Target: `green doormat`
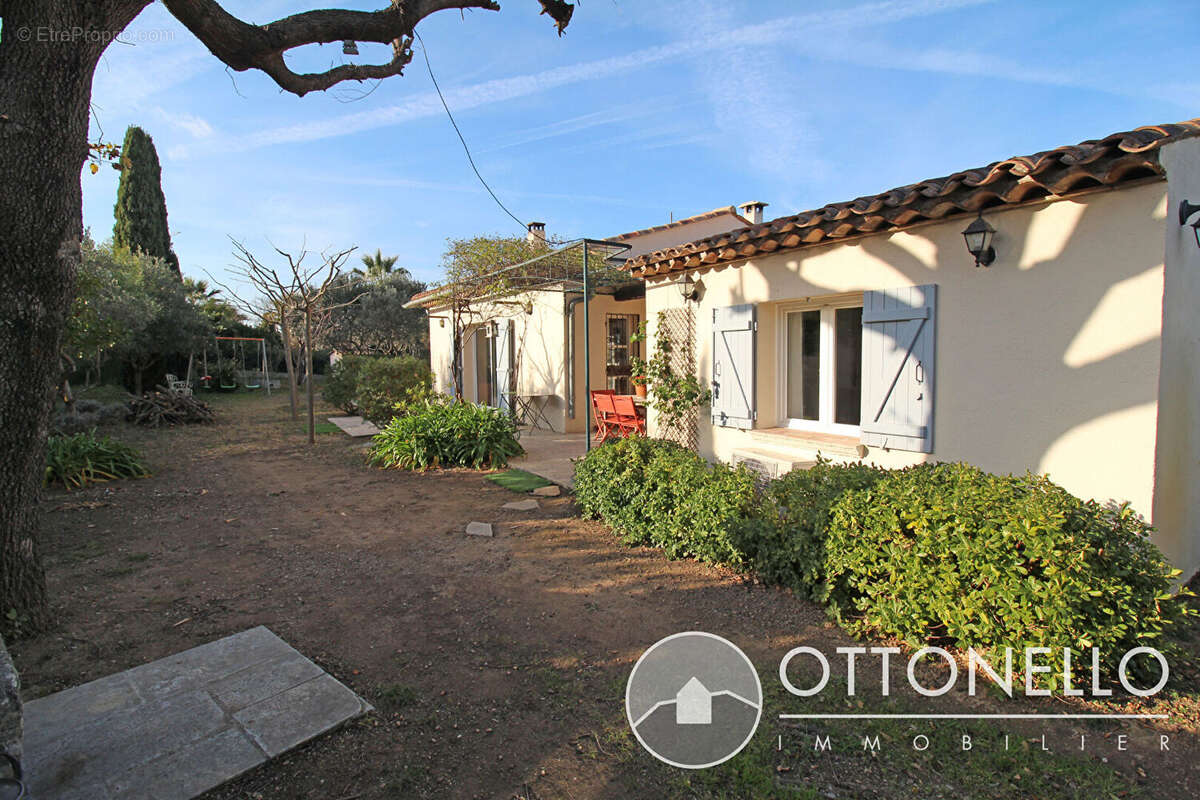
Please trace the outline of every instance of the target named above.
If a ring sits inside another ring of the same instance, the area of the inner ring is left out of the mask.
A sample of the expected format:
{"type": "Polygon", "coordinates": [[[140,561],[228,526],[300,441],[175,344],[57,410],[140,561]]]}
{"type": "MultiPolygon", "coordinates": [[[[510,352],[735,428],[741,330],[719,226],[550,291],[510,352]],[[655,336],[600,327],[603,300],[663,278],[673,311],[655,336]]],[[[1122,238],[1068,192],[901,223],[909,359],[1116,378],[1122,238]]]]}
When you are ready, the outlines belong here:
{"type": "Polygon", "coordinates": [[[515,492],[526,493],[535,489],[552,485],[552,482],[534,474],[518,469],[511,469],[504,472],[488,475],[488,479],[505,488],[515,492]]]}

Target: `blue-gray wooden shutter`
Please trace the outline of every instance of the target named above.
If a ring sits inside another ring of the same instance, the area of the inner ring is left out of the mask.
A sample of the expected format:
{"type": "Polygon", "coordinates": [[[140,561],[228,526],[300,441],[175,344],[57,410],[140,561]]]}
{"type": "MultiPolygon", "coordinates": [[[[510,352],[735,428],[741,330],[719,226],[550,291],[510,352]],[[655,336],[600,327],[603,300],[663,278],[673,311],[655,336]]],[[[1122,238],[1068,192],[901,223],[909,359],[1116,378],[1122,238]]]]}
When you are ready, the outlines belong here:
{"type": "Polygon", "coordinates": [[[512,393],[515,387],[514,354],[514,324],[512,319],[504,319],[496,322],[496,363],[495,367],[496,377],[496,385],[494,389],[496,396],[496,407],[506,411],[512,411],[512,393]]]}
{"type": "Polygon", "coordinates": [[[861,441],[864,445],[927,453],[933,452],[937,286],[929,285],[864,292],[862,354],[861,441]]]}
{"type": "Polygon", "coordinates": [[[756,342],[757,322],[755,304],[743,304],[713,309],[712,423],[719,426],[752,429],[756,413],[755,390],[756,342]]]}

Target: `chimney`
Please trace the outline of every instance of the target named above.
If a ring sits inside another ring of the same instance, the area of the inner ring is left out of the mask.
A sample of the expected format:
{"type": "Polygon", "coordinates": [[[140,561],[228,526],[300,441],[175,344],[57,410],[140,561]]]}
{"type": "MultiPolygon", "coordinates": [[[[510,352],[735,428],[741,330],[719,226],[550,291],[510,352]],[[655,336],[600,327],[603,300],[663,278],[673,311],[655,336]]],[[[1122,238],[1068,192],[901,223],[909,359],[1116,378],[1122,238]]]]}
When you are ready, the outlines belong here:
{"type": "Polygon", "coordinates": [[[737,207],[741,210],[743,216],[752,224],[757,225],[763,223],[763,211],[768,204],[760,201],[744,202],[737,207]]]}
{"type": "Polygon", "coordinates": [[[540,244],[544,245],[546,241],[545,227],[545,223],[533,221],[528,223],[527,228],[527,242],[532,245],[540,244]]]}

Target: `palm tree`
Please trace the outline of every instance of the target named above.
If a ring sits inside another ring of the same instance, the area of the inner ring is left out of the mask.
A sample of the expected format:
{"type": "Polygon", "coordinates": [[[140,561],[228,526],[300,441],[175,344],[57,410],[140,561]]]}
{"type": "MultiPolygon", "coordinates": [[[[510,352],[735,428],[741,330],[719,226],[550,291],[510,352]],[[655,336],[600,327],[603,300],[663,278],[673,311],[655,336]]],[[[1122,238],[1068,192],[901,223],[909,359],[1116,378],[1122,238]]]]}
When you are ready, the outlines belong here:
{"type": "Polygon", "coordinates": [[[198,301],[202,301],[216,298],[220,293],[220,289],[211,289],[207,281],[185,276],[183,282],[186,291],[189,297],[198,301]]]}
{"type": "Polygon", "coordinates": [[[375,255],[365,255],[361,256],[362,263],[366,266],[366,270],[355,269],[351,271],[356,276],[371,279],[381,278],[391,273],[399,256],[383,256],[381,250],[377,248],[375,255]]]}

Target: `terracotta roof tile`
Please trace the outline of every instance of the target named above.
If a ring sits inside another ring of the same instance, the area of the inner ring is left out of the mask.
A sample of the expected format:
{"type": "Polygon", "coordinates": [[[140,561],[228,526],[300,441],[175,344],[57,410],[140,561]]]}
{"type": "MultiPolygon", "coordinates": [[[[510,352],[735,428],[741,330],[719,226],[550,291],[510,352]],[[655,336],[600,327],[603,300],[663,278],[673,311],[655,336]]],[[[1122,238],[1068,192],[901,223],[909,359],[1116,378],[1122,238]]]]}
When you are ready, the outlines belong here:
{"type": "Polygon", "coordinates": [[[1126,181],[1165,174],[1159,162],[1159,149],[1164,143],[1200,135],[1200,118],[1173,124],[1148,126],[1073,145],[1009,159],[844,202],[837,203],[638,256],[624,265],[635,276],[656,275],[735,261],[764,252],[792,249],[881,230],[895,230],[925,221],[972,214],[984,208],[1016,204],[1048,196],[1062,196],[1099,186],[1114,186],[1126,181]]]}

